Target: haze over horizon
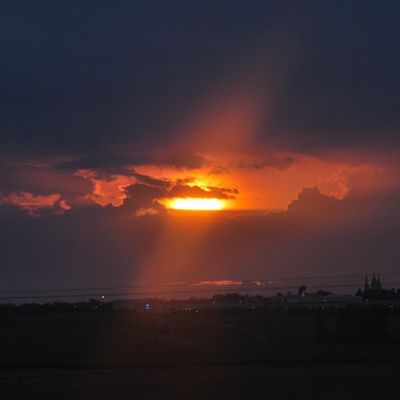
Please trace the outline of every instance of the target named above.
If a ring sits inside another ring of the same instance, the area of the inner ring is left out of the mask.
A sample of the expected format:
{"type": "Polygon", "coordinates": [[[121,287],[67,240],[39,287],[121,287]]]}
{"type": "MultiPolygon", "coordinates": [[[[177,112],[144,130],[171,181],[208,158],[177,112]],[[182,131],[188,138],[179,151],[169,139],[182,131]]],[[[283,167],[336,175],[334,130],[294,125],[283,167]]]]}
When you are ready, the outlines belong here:
{"type": "Polygon", "coordinates": [[[271,277],[361,274],[368,272],[397,272],[400,261],[399,245],[400,151],[398,100],[400,96],[400,9],[396,1],[287,2],[283,1],[227,1],[35,2],[4,2],[0,5],[0,83],[0,291],[12,290],[132,285],[142,282],[162,282],[265,279],[271,277]]]}

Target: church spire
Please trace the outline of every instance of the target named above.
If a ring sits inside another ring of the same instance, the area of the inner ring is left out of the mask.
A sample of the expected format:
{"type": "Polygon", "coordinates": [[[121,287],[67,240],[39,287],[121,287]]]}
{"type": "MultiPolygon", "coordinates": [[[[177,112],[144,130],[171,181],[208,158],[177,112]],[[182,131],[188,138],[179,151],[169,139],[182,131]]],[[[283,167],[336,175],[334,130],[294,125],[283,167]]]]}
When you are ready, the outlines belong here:
{"type": "Polygon", "coordinates": [[[368,280],[368,276],[366,273],[365,277],[364,292],[365,293],[369,292],[370,289],[368,280]]]}
{"type": "Polygon", "coordinates": [[[373,276],[371,282],[371,291],[373,292],[377,292],[381,289],[379,287],[380,285],[376,277],[376,275],[374,271],[373,276]]]}

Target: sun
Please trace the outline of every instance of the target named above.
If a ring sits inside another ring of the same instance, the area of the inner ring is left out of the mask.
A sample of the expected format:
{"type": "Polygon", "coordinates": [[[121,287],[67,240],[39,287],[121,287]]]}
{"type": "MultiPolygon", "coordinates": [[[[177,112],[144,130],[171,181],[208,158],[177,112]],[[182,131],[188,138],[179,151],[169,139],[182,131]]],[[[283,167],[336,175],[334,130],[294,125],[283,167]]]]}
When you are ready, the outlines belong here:
{"type": "Polygon", "coordinates": [[[225,206],[224,201],[220,199],[216,198],[174,198],[166,202],[166,207],[171,209],[178,210],[186,210],[209,211],[213,211],[222,210],[225,206]]]}

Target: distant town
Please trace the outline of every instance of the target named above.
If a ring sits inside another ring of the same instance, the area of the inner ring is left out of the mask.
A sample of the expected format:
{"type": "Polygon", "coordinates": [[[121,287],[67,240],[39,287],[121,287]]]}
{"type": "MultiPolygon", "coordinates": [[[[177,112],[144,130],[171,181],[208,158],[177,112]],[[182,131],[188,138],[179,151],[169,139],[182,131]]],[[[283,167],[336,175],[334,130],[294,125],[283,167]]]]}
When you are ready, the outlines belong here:
{"type": "Polygon", "coordinates": [[[181,312],[199,312],[205,310],[252,310],[265,308],[285,311],[296,310],[327,310],[342,309],[350,307],[370,307],[374,305],[391,308],[400,308],[400,288],[387,289],[383,287],[380,275],[374,273],[370,276],[366,275],[364,285],[353,294],[337,294],[327,290],[320,289],[316,291],[309,291],[306,285],[300,285],[296,292],[288,291],[284,293],[279,292],[274,295],[269,296],[258,294],[238,293],[233,290],[225,293],[219,293],[209,297],[197,297],[193,296],[184,299],[166,298],[155,296],[112,300],[108,301],[104,295],[91,298],[87,301],[64,301],[32,302],[28,301],[17,304],[5,301],[0,306],[0,311],[6,312],[19,311],[49,310],[53,309],[77,311],[95,311],[106,310],[160,313],[181,312]]]}

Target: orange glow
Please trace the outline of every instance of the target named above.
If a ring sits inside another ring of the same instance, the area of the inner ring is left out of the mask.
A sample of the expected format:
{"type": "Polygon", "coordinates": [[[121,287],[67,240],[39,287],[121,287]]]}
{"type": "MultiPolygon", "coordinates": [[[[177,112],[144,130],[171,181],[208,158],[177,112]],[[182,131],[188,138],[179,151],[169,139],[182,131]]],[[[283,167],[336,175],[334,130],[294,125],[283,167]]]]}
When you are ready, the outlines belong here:
{"type": "Polygon", "coordinates": [[[166,207],[171,209],[180,210],[188,210],[209,211],[214,211],[224,209],[225,205],[223,200],[215,198],[176,198],[166,201],[166,207]]]}
{"type": "MultiPolygon", "coordinates": [[[[156,200],[171,210],[227,210],[284,211],[303,188],[316,186],[322,194],[339,199],[344,199],[350,191],[361,193],[390,187],[397,178],[388,174],[389,168],[383,167],[371,157],[372,162],[351,162],[351,155],[339,157],[326,156],[319,158],[299,153],[281,153],[265,150],[265,155],[260,151],[246,151],[240,152],[221,152],[221,154],[202,154],[205,164],[197,168],[188,169],[169,166],[150,164],[134,165],[134,172],[168,182],[170,187],[161,191],[161,195],[156,200]],[[183,190],[170,194],[168,190],[176,185],[181,186],[183,190]],[[284,163],[287,158],[292,158],[293,162],[287,165],[278,163],[281,159],[284,163]],[[199,189],[195,195],[187,188],[197,188],[203,189],[203,195],[199,189]]],[[[96,171],[82,170],[75,174],[90,181],[93,186],[92,192],[86,197],[102,206],[112,205],[117,207],[122,205],[127,196],[125,190],[127,186],[137,183],[136,177],[132,176],[116,175],[106,179],[97,177],[96,171]]],[[[143,216],[143,210],[139,210],[137,216],[143,216]]],[[[143,207],[152,208],[150,204],[143,207]]],[[[150,215],[147,210],[144,215],[150,215]]]]}
{"type": "Polygon", "coordinates": [[[88,169],[81,169],[74,174],[90,181],[93,185],[93,192],[87,196],[87,198],[104,207],[111,204],[115,207],[121,206],[126,197],[126,193],[124,191],[126,187],[136,182],[134,177],[122,175],[115,175],[110,178],[112,179],[101,179],[96,177],[96,172],[88,169]]]}
{"type": "Polygon", "coordinates": [[[242,281],[232,280],[217,280],[213,281],[202,281],[198,283],[197,283],[193,286],[239,286],[243,284],[243,282],[242,281]]]}
{"type": "Polygon", "coordinates": [[[61,200],[61,195],[57,193],[48,195],[37,195],[27,192],[23,192],[19,193],[12,193],[7,196],[0,196],[0,205],[5,204],[10,204],[18,206],[25,211],[31,215],[36,215],[41,210],[47,208],[51,208],[56,206],[57,202],[59,202],[59,206],[63,211],[67,211],[72,208],[65,200],[61,200]]]}

